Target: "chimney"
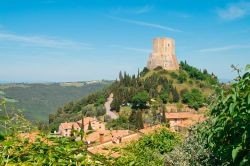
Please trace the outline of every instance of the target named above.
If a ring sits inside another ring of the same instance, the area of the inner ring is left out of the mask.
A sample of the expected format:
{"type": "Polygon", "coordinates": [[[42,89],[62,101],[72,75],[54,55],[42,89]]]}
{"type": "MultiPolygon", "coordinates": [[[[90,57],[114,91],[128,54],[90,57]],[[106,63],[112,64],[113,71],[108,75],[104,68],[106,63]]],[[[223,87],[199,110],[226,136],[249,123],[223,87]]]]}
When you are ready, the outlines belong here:
{"type": "Polygon", "coordinates": [[[104,141],[104,133],[100,132],[99,135],[99,142],[102,144],[104,141]]]}

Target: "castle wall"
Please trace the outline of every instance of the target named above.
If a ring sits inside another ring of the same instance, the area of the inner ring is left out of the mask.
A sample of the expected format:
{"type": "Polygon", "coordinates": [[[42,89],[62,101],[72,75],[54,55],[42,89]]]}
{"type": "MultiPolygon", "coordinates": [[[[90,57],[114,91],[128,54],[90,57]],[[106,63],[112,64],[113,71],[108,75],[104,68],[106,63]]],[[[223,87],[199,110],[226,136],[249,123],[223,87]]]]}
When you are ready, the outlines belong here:
{"type": "Polygon", "coordinates": [[[151,53],[149,58],[147,67],[151,70],[159,66],[160,66],[164,69],[169,70],[178,70],[179,68],[175,53],[175,42],[173,39],[167,38],[157,38],[153,40],[153,52],[151,53]]]}

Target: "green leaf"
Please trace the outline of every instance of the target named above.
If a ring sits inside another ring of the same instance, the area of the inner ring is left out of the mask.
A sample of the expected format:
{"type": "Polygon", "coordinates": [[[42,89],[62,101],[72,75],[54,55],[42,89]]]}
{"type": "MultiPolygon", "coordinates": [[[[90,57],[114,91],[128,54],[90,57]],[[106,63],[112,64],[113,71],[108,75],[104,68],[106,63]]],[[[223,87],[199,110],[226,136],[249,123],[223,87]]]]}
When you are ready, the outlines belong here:
{"type": "Polygon", "coordinates": [[[250,92],[248,95],[248,104],[250,104],[250,92]]]}
{"type": "Polygon", "coordinates": [[[4,116],[0,116],[0,120],[8,120],[8,117],[4,116]]]}
{"type": "Polygon", "coordinates": [[[250,64],[247,64],[245,68],[246,71],[250,69],[250,64]]]}
{"type": "Polygon", "coordinates": [[[232,158],[234,162],[239,153],[242,149],[242,148],[241,144],[240,146],[238,146],[232,150],[232,158]]]}
{"type": "Polygon", "coordinates": [[[233,114],[235,107],[237,103],[231,103],[229,109],[231,116],[233,114]]]}

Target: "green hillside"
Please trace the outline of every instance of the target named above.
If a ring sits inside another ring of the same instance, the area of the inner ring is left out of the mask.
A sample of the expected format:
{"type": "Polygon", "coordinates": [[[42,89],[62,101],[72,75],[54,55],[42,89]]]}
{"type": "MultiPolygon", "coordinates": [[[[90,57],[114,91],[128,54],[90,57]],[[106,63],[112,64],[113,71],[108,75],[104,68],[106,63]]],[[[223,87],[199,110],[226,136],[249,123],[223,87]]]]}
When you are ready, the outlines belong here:
{"type": "Polygon", "coordinates": [[[57,108],[66,103],[70,101],[75,100],[83,96],[87,95],[96,91],[112,83],[109,81],[94,81],[92,82],[87,82],[65,83],[59,83],[37,84],[0,84],[0,98],[4,98],[7,102],[12,103],[10,105],[14,105],[17,109],[22,109],[24,114],[27,119],[34,121],[48,121],[48,114],[56,112],[57,108]]]}
{"type": "MultiPolygon", "coordinates": [[[[124,111],[124,107],[129,107],[129,111],[133,109],[134,98],[138,96],[139,100],[142,97],[148,98],[147,102],[150,103],[151,108],[145,107],[150,112],[154,108],[159,110],[160,104],[172,103],[178,105],[186,105],[193,109],[197,110],[202,107],[206,106],[209,101],[209,97],[214,91],[214,85],[218,84],[218,80],[213,74],[209,74],[206,70],[202,71],[195,68],[189,65],[185,62],[180,62],[180,71],[167,71],[159,67],[154,70],[150,71],[146,68],[137,74],[131,76],[125,72],[124,73],[120,72],[119,77],[119,81],[116,81],[108,87],[101,91],[96,92],[80,100],[68,103],[58,109],[56,114],[51,115],[49,121],[53,129],[56,129],[59,123],[64,122],[66,118],[69,121],[73,121],[81,118],[82,111],[87,116],[96,116],[101,118],[105,114],[102,110],[104,102],[103,98],[107,98],[113,92],[114,99],[111,105],[112,110],[118,113],[121,111],[128,115],[122,119],[117,119],[126,127],[128,126],[130,113],[125,113],[124,111]]],[[[110,126],[116,128],[115,124],[110,126]]],[[[107,116],[103,119],[107,121],[107,116]]],[[[152,121],[152,117],[147,118],[152,121]]]]}

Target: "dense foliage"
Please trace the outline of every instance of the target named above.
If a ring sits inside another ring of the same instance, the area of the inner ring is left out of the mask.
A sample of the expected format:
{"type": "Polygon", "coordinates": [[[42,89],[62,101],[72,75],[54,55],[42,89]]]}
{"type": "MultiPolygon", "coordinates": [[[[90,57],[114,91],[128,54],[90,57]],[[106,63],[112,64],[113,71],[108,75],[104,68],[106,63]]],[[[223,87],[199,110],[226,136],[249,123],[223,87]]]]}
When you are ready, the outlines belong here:
{"type": "Polygon", "coordinates": [[[250,73],[246,72],[239,80],[238,82],[232,84],[230,89],[226,91],[222,91],[218,97],[215,101],[214,105],[211,111],[212,123],[207,133],[209,146],[211,147],[215,155],[223,161],[231,165],[249,165],[250,163],[250,73]]]}
{"type": "Polygon", "coordinates": [[[196,109],[197,111],[199,107],[200,108],[203,105],[204,101],[204,95],[203,97],[202,92],[197,89],[192,89],[191,91],[187,91],[183,94],[182,98],[183,97],[182,101],[184,102],[182,103],[188,104],[190,107],[196,109]]]}
{"type": "MultiPolygon", "coordinates": [[[[214,85],[212,84],[216,84],[218,83],[218,79],[217,78],[213,73],[211,74],[209,74],[205,68],[203,71],[203,72],[192,66],[190,66],[186,61],[184,62],[180,62],[180,68],[188,73],[189,77],[192,78],[196,79],[197,80],[202,80],[207,82],[208,83],[214,85]]],[[[185,77],[182,73],[182,79],[179,80],[181,80],[185,79],[185,77]]]]}
{"type": "Polygon", "coordinates": [[[208,122],[205,122],[189,129],[189,131],[188,135],[184,141],[171,152],[166,155],[165,160],[165,165],[168,166],[190,166],[188,165],[197,166],[210,166],[219,165],[219,160],[213,155],[212,150],[208,148],[206,140],[203,137],[201,133],[202,133],[204,129],[208,124],[208,122]]]}
{"type": "Polygon", "coordinates": [[[118,158],[112,159],[111,161],[112,165],[150,165],[159,166],[163,165],[164,161],[164,155],[173,150],[175,146],[179,144],[181,141],[181,136],[176,133],[171,132],[168,130],[163,128],[156,132],[148,135],[146,135],[141,138],[136,142],[130,144],[124,148],[118,149],[118,152],[122,155],[118,158]]]}
{"type": "Polygon", "coordinates": [[[8,164],[15,164],[36,165],[34,164],[43,165],[82,165],[87,164],[87,153],[86,146],[81,142],[70,141],[69,139],[63,138],[57,139],[59,138],[51,138],[50,140],[54,144],[49,144],[45,141],[41,141],[42,136],[38,137],[35,142],[31,143],[26,139],[22,140],[16,137],[12,137],[11,139],[1,142],[0,165],[8,164]]]}
{"type": "Polygon", "coordinates": [[[189,130],[189,134],[183,144],[167,155],[165,162],[166,165],[196,165],[194,166],[203,165],[211,166],[216,165],[239,165],[244,166],[250,164],[250,110],[250,73],[246,72],[242,77],[238,77],[236,82],[232,83],[229,87],[223,88],[219,87],[218,90],[219,94],[213,100],[211,107],[211,111],[208,118],[204,123],[189,130]]]}

